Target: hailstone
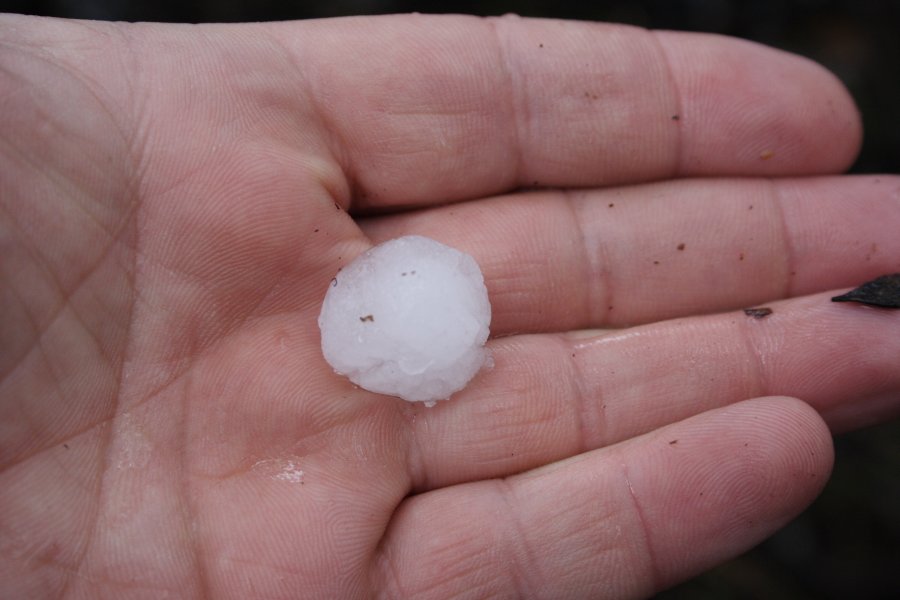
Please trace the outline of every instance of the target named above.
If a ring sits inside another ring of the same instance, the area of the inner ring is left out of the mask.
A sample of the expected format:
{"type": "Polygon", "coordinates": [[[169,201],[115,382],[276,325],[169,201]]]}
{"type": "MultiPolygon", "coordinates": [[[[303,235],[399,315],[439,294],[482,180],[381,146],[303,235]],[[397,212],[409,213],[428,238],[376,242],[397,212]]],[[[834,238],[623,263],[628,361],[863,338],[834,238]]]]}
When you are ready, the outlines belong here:
{"type": "Polygon", "coordinates": [[[369,250],[338,272],[328,288],[318,321],[324,357],[334,370],[366,390],[399,397],[410,402],[421,401],[431,405],[462,389],[490,359],[485,343],[489,333],[491,310],[482,273],[475,260],[467,254],[423,236],[407,236],[388,241],[369,250]]]}

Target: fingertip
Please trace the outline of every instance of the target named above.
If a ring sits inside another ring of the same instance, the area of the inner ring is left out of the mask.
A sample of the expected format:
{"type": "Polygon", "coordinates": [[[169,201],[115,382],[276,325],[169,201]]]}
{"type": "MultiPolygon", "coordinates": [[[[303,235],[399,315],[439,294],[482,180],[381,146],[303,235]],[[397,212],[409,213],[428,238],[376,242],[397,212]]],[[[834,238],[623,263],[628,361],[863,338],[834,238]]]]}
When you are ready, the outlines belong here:
{"type": "Polygon", "coordinates": [[[717,35],[662,31],[656,34],[670,67],[680,100],[682,140],[678,169],[681,174],[692,175],[719,173],[778,175],[832,173],[845,171],[855,159],[861,146],[862,127],[860,114],[848,90],[835,75],[811,59],[754,42],[717,35]]]}
{"type": "Polygon", "coordinates": [[[806,492],[806,496],[796,498],[797,504],[804,506],[814,500],[827,482],[833,466],[834,455],[832,435],[825,421],[813,407],[799,399],[788,396],[768,396],[745,401],[724,409],[726,418],[730,416],[730,409],[734,409],[737,423],[742,423],[742,428],[747,439],[744,443],[748,448],[754,440],[757,444],[757,449],[762,451],[764,456],[781,456],[782,463],[775,463],[783,472],[797,475],[806,473],[813,485],[794,487],[795,492],[806,492]]]}
{"type": "Polygon", "coordinates": [[[657,586],[665,588],[745,551],[769,536],[806,508],[822,490],[831,472],[833,453],[829,431],[820,416],[805,403],[790,397],[770,397],[746,401],[696,416],[659,431],[654,451],[634,454],[635,460],[628,464],[629,482],[647,534],[649,555],[653,556],[657,586]]]}

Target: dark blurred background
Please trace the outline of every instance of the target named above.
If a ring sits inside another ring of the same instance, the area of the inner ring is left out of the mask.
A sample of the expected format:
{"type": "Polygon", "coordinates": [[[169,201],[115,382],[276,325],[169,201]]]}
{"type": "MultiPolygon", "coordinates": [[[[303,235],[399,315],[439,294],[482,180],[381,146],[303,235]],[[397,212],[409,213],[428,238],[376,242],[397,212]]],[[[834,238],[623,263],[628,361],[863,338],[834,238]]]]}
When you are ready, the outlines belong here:
{"type": "MultiPolygon", "coordinates": [[[[129,21],[220,22],[277,20],[416,11],[495,15],[510,12],[531,16],[622,22],[646,27],[721,33],[758,41],[813,58],[835,72],[849,88],[862,111],[866,133],[863,149],[852,171],[900,173],[900,0],[757,0],[643,0],[635,1],[537,0],[517,2],[494,0],[435,0],[427,3],[398,0],[341,0],[310,2],[295,0],[0,0],[0,11],[79,18],[129,21]]],[[[900,421],[837,437],[837,458],[832,480],[813,506],[778,534],[747,554],[663,594],[658,598],[739,599],[900,598],[900,421]]]]}

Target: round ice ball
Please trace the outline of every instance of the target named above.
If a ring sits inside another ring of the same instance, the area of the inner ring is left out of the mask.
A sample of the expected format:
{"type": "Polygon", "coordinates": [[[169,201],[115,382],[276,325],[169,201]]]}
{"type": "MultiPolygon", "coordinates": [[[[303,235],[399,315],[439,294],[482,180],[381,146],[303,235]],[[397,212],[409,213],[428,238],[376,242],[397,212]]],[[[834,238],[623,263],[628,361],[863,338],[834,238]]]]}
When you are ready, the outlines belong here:
{"type": "Polygon", "coordinates": [[[397,396],[406,400],[430,403],[447,398],[467,385],[490,357],[484,345],[489,333],[491,311],[483,276],[475,260],[467,254],[423,236],[407,236],[388,241],[369,250],[341,270],[328,288],[318,321],[324,357],[337,373],[347,376],[352,382],[369,391],[397,396]]]}

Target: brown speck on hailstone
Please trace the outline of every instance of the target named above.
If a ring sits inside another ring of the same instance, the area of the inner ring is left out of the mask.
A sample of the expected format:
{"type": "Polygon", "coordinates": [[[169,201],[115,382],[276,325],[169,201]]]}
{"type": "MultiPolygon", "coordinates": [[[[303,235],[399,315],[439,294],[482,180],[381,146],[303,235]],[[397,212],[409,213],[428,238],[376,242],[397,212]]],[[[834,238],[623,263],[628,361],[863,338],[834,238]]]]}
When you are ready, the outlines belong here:
{"type": "Polygon", "coordinates": [[[763,319],[773,313],[772,309],[765,307],[759,307],[757,308],[748,308],[743,311],[746,315],[758,320],[763,319]]]}
{"type": "Polygon", "coordinates": [[[332,287],[336,287],[338,283],[338,281],[336,277],[331,280],[331,285],[332,287]]]}
{"type": "Polygon", "coordinates": [[[374,322],[374,318],[373,315],[369,314],[370,315],[361,316],[360,319],[361,322],[374,322]]]}
{"type": "Polygon", "coordinates": [[[884,275],[865,283],[845,294],[831,298],[833,302],[854,302],[884,308],[900,308],[900,273],[884,275]]]}

